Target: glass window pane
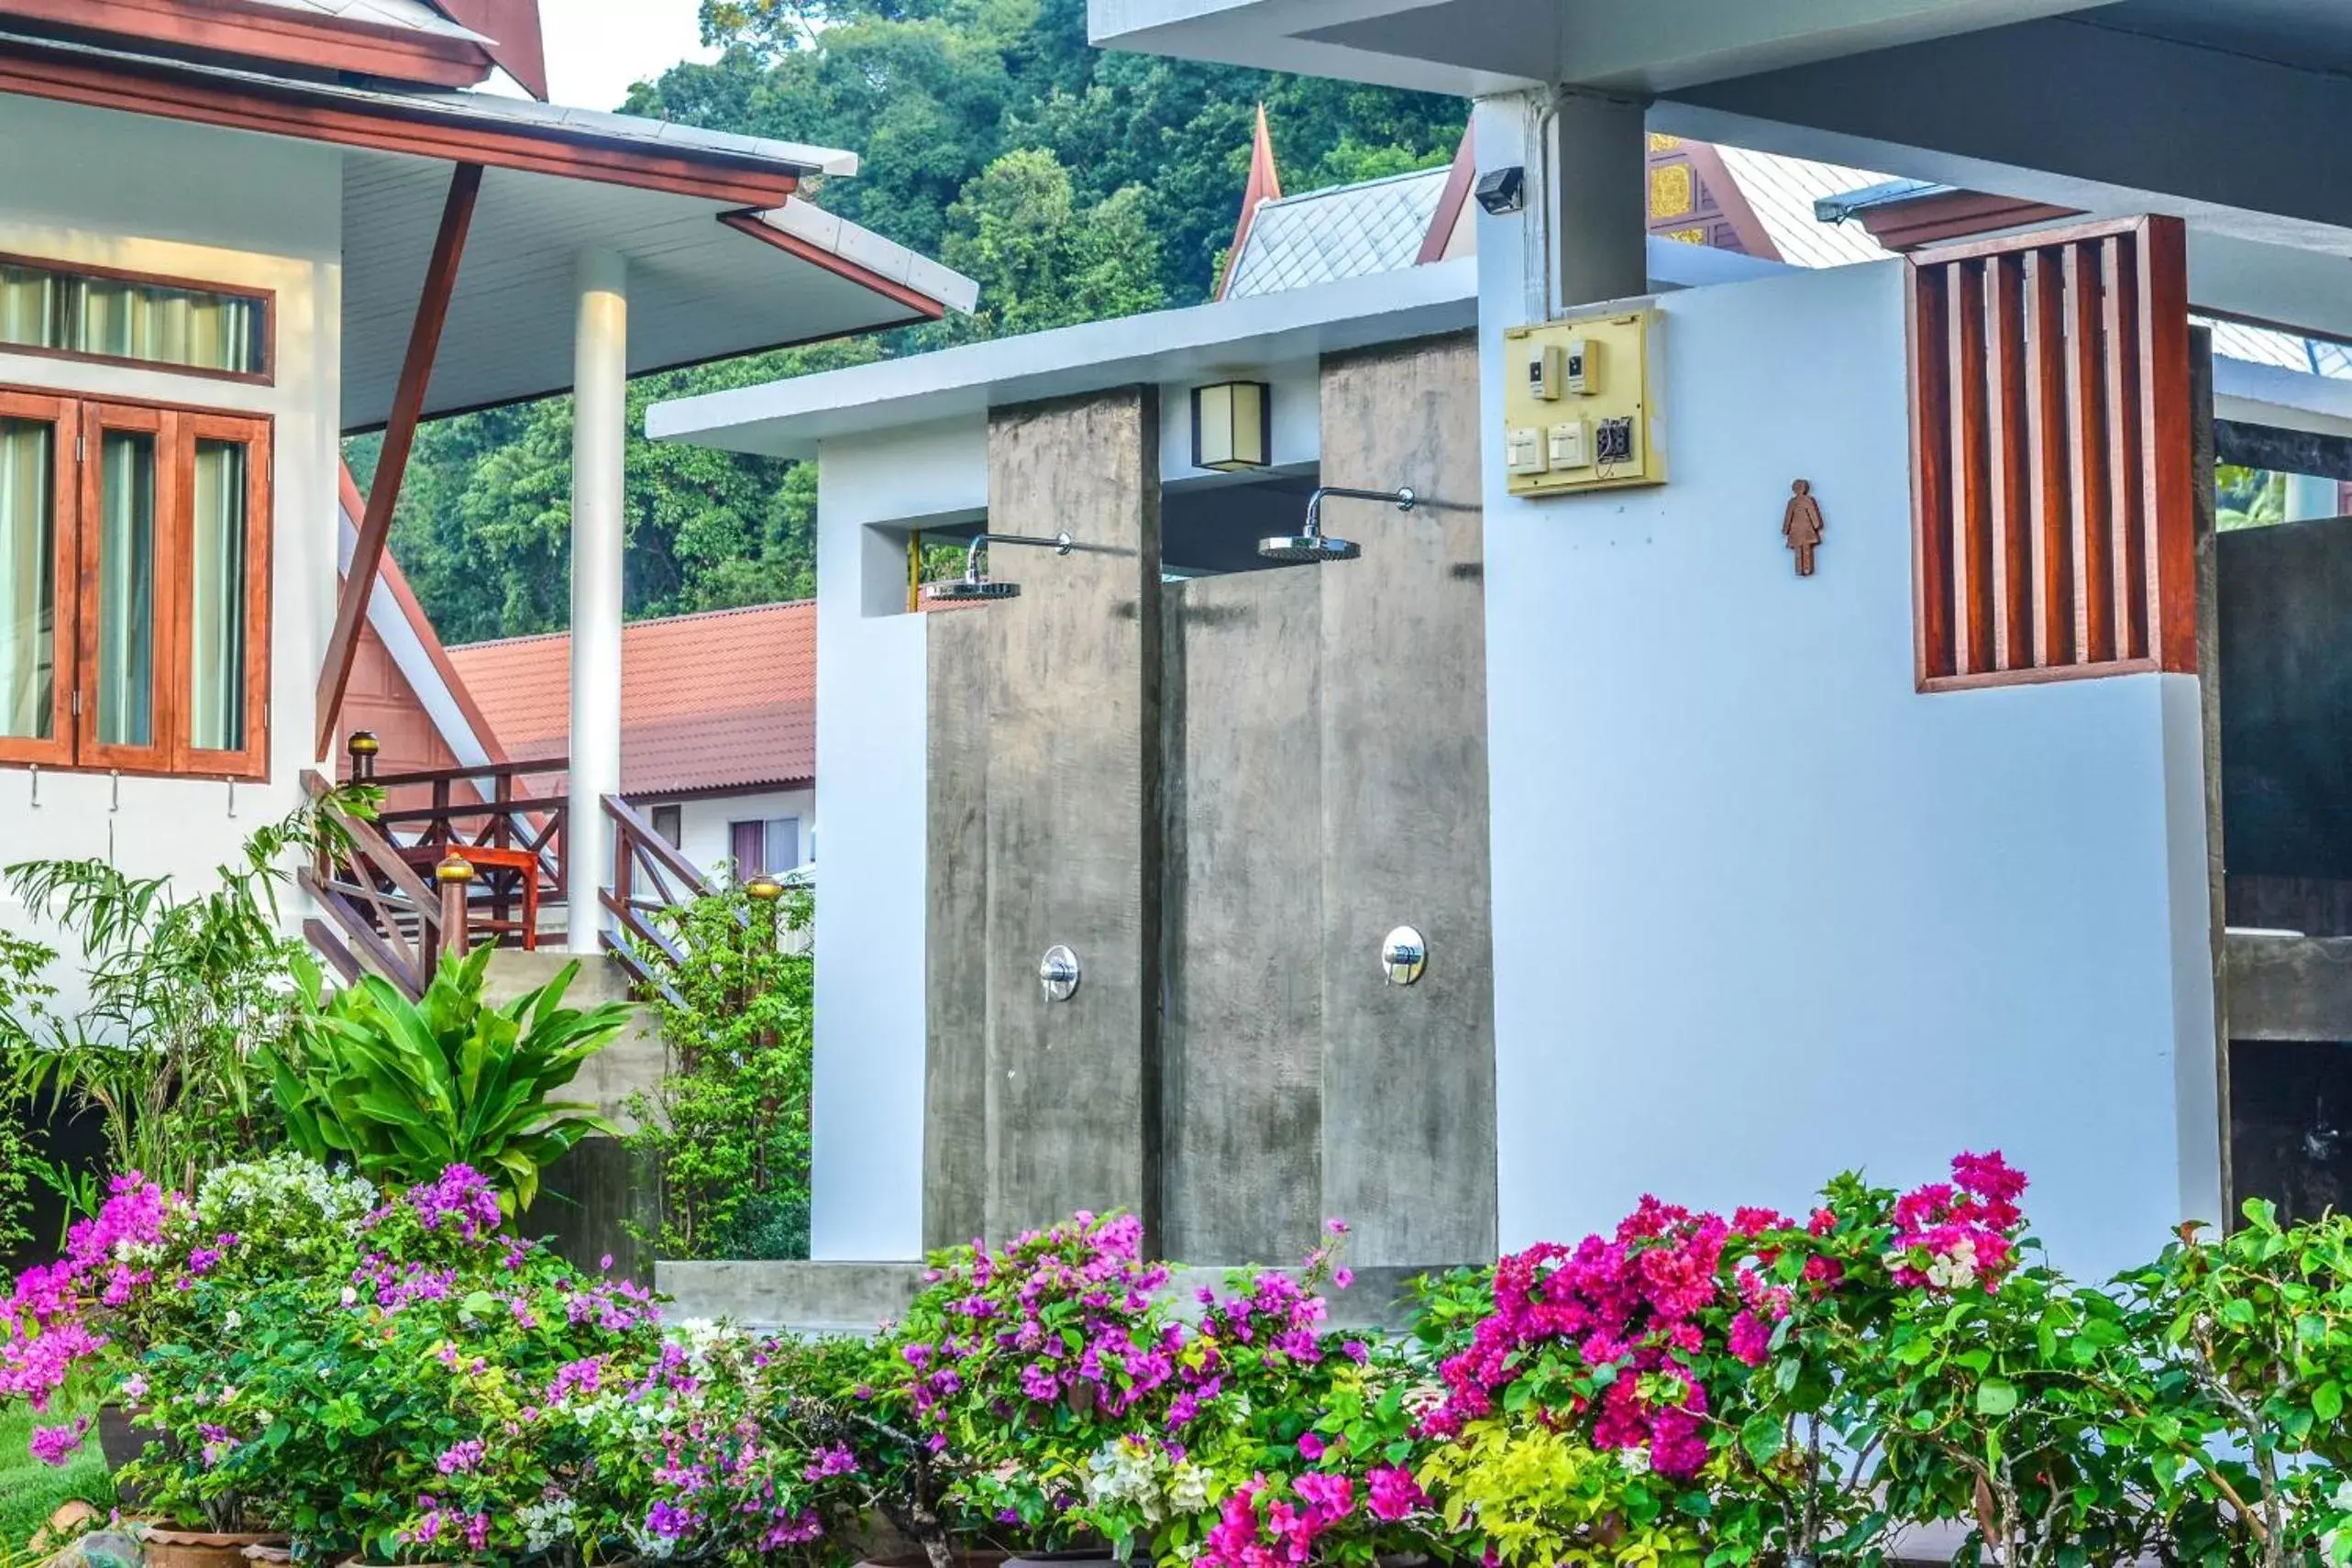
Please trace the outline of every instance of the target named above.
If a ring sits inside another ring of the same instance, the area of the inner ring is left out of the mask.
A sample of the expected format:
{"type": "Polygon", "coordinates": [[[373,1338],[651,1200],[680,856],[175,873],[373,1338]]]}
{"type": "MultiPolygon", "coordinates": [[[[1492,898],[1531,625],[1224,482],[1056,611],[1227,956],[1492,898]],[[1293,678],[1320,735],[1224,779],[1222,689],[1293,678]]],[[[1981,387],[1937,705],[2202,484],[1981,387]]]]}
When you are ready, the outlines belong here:
{"type": "Polygon", "coordinates": [[[798,868],[800,864],[799,846],[799,820],[795,816],[768,820],[765,825],[764,848],[767,864],[760,868],[772,875],[783,875],[798,868]]]}
{"type": "Polygon", "coordinates": [[[95,695],[97,736],[102,745],[144,747],[154,744],[153,675],[155,646],[156,437],[145,433],[109,431],[101,443],[101,535],[99,544],[98,690],[95,695]]]}
{"type": "Polygon", "coordinates": [[[242,443],[204,439],[196,444],[191,569],[192,580],[190,743],[198,750],[239,751],[246,745],[248,450],[242,443]]]}
{"type": "Polygon", "coordinates": [[[0,267],[0,341],[117,359],[244,374],[266,371],[263,302],[250,296],[18,266],[0,267]]]}
{"type": "Polygon", "coordinates": [[[0,737],[54,739],[55,639],[54,427],[43,422],[0,417],[0,737]]]}
{"type": "Polygon", "coordinates": [[[60,280],[56,274],[12,266],[0,266],[0,343],[32,348],[54,348],[61,346],[60,280]]]}

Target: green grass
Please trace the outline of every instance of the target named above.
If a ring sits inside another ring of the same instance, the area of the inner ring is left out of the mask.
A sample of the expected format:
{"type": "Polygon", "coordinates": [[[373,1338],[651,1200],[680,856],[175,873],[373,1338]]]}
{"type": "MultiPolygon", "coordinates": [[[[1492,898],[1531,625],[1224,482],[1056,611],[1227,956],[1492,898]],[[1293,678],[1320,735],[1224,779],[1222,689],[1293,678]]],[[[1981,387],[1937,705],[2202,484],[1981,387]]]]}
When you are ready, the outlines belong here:
{"type": "Polygon", "coordinates": [[[112,1507],[114,1487],[94,1431],[64,1467],[53,1469],[31,1458],[27,1446],[34,1418],[21,1402],[0,1408],[0,1562],[22,1557],[31,1537],[61,1505],[74,1499],[87,1500],[103,1509],[112,1507]]]}

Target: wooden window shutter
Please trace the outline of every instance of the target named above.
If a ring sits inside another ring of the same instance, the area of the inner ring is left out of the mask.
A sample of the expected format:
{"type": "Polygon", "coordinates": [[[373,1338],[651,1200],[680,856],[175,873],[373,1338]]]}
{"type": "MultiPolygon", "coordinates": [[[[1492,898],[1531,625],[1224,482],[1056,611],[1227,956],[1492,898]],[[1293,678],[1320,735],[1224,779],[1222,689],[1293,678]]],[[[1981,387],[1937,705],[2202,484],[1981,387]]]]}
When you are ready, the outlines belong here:
{"type": "Polygon", "coordinates": [[[2194,520],[2185,233],[2178,218],[2144,216],[1917,252],[1908,259],[1907,294],[1914,501],[1916,668],[1922,691],[2195,667],[2194,520]]]}

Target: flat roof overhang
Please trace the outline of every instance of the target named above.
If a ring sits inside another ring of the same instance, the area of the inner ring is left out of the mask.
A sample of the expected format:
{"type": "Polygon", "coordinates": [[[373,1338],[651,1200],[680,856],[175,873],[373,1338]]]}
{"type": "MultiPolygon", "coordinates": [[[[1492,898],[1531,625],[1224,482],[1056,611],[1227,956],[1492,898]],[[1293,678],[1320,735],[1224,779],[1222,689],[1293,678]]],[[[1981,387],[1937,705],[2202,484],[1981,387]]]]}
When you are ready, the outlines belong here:
{"type": "Polygon", "coordinates": [[[2103,0],[1088,0],[1090,37],[1106,47],[1463,95],[1486,95],[1552,82],[1647,94],[2008,24],[2103,4],[2103,0]]]}
{"type": "MultiPolygon", "coordinates": [[[[1137,383],[1209,380],[1376,346],[1473,330],[1478,325],[1477,261],[1465,257],[1323,284],[1068,326],[656,404],[647,412],[649,436],[733,451],[785,458],[813,458],[823,440],[984,415],[993,408],[1089,393],[1137,383]]],[[[1665,289],[1728,282],[1786,271],[1783,264],[1653,237],[1648,244],[1651,284],[1665,289]]]]}
{"type": "Polygon", "coordinates": [[[977,291],[968,279],[818,208],[796,193],[806,176],[854,174],[854,154],[474,93],[391,90],[304,81],[0,31],[0,92],[346,149],[342,230],[344,328],[340,428],[370,431],[388,420],[453,170],[469,162],[486,171],[423,411],[426,418],[559,392],[572,384],[577,258],[591,248],[615,251],[629,261],[631,374],[918,322],[971,307],[977,291]]]}

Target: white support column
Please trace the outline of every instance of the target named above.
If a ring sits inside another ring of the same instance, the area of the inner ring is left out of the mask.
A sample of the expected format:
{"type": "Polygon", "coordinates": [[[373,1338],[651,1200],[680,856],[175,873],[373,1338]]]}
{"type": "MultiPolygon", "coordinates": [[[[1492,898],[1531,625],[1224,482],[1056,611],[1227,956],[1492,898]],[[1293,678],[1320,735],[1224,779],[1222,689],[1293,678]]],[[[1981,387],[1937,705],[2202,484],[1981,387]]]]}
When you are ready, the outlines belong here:
{"type": "Polygon", "coordinates": [[[613,837],[601,799],[620,790],[624,466],[627,345],[627,260],[616,252],[598,248],[583,253],[579,262],[575,359],[575,427],[573,447],[570,761],[568,819],[569,878],[569,948],[575,955],[598,953],[600,932],[609,924],[596,894],[611,883],[613,837]]]}
{"type": "MultiPolygon", "coordinates": [[[[1548,160],[1553,216],[1551,263],[1555,311],[1648,293],[1647,244],[1648,204],[1645,110],[1640,103],[1579,91],[1562,92],[1551,106],[1551,133],[1540,150],[1548,160]]],[[[1530,182],[1540,194],[1542,183],[1530,182]]]]}

